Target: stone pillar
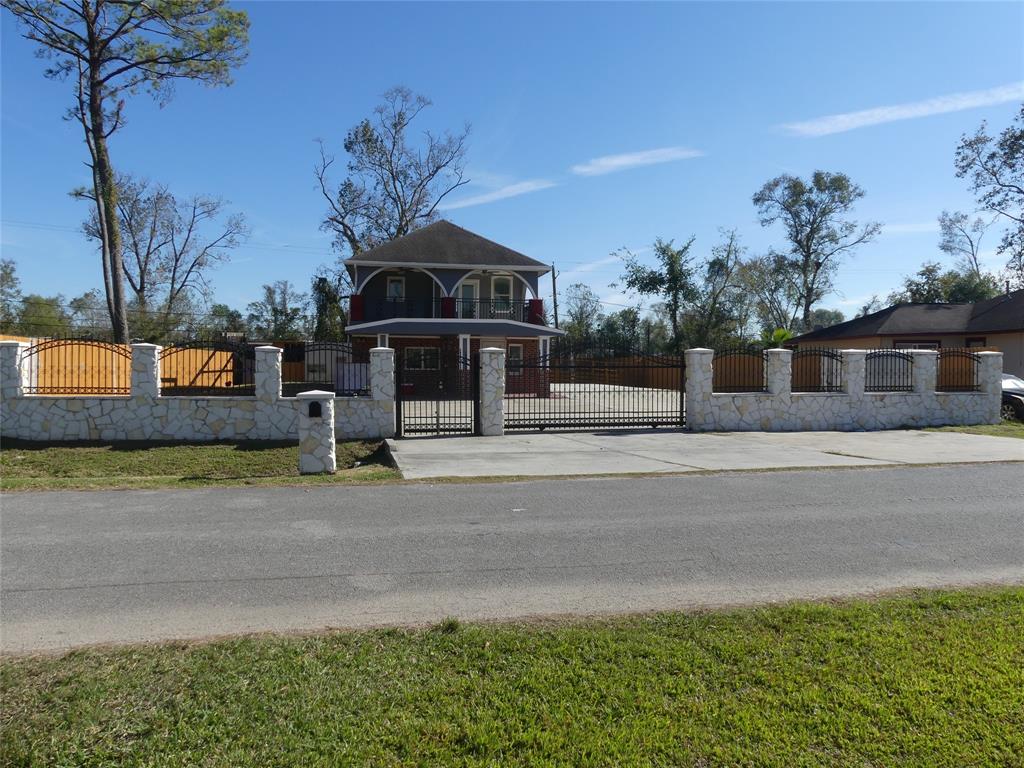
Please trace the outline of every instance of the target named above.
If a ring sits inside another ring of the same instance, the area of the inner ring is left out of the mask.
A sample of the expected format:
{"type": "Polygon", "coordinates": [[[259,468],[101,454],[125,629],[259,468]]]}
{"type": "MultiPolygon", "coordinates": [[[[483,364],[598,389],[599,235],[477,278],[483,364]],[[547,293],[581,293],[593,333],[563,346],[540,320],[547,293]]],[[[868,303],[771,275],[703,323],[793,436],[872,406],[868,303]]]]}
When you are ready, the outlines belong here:
{"type": "Polygon", "coordinates": [[[979,369],[979,391],[987,395],[989,399],[987,411],[988,423],[997,424],[1001,421],[1003,358],[1003,352],[978,352],[980,360],[979,369]]]}
{"type": "Polygon", "coordinates": [[[480,350],[480,370],[479,395],[480,399],[478,433],[485,436],[499,436],[504,434],[505,356],[505,350],[498,348],[485,348],[480,350]]]}
{"type": "Polygon", "coordinates": [[[767,349],[765,353],[765,357],[767,392],[772,395],[790,394],[791,390],[792,378],[792,351],[787,349],[767,349]]]}
{"type": "Polygon", "coordinates": [[[336,470],[336,453],[334,413],[335,393],[318,390],[312,390],[297,394],[299,453],[299,474],[333,474],[336,470]]]}
{"type": "Polygon", "coordinates": [[[28,376],[28,371],[22,371],[20,366],[22,352],[30,346],[28,343],[16,341],[0,341],[0,400],[5,401],[23,396],[25,386],[27,382],[24,377],[28,376]]]}
{"type": "Polygon", "coordinates": [[[282,349],[275,346],[268,345],[255,347],[255,370],[254,374],[255,394],[258,401],[268,404],[275,404],[282,397],[282,349]]]}
{"type": "Polygon", "coordinates": [[[842,359],[842,375],[844,392],[852,399],[862,399],[865,392],[866,362],[866,350],[849,349],[841,351],[842,359]]]}
{"type": "Polygon", "coordinates": [[[369,374],[371,398],[377,400],[394,401],[396,389],[395,384],[395,350],[387,347],[374,347],[370,352],[369,374]]]}
{"type": "Polygon", "coordinates": [[[714,350],[705,348],[685,349],[685,406],[686,428],[692,431],[707,431],[715,428],[711,406],[714,350]]]}
{"type": "Polygon", "coordinates": [[[146,343],[136,343],[131,345],[131,395],[135,398],[153,399],[158,397],[160,392],[160,346],[146,343]]]}
{"type": "Polygon", "coordinates": [[[937,350],[910,350],[912,357],[912,379],[914,392],[919,394],[928,393],[935,393],[937,388],[937,350]]]}

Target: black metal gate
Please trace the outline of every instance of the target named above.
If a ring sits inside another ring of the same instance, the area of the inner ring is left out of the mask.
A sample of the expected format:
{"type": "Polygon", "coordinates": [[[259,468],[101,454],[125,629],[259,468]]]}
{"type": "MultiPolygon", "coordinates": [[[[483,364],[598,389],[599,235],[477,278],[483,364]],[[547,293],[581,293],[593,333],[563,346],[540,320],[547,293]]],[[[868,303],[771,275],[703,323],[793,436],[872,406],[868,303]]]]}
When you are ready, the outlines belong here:
{"type": "Polygon", "coordinates": [[[630,349],[609,348],[598,343],[575,345],[565,342],[552,342],[549,354],[521,361],[507,361],[504,424],[506,430],[614,428],[652,428],[662,426],[684,426],[685,363],[683,356],[648,354],[630,349]]]}
{"type": "Polygon", "coordinates": [[[396,427],[398,436],[477,434],[479,420],[479,355],[468,358],[440,350],[435,360],[429,355],[420,355],[414,361],[399,357],[396,367],[396,427]]]}

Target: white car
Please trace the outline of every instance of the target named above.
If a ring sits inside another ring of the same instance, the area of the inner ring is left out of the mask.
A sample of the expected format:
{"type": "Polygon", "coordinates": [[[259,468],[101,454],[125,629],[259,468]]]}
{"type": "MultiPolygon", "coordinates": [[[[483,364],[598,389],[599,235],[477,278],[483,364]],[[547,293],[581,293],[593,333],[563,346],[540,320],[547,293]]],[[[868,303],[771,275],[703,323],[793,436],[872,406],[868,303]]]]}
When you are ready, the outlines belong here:
{"type": "Polygon", "coordinates": [[[1005,372],[1002,376],[1002,397],[1001,414],[1004,419],[1024,421],[1024,379],[1005,372]]]}

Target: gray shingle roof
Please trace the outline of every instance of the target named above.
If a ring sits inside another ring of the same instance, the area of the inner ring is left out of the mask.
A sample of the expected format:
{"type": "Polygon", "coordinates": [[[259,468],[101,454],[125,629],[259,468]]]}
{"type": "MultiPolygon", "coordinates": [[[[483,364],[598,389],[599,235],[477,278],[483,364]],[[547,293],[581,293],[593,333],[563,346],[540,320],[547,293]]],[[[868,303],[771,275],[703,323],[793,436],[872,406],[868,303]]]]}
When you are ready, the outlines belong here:
{"type": "Polygon", "coordinates": [[[1024,331],[1024,290],[1018,290],[973,304],[899,304],[865,316],[807,333],[792,339],[793,342],[810,342],[869,336],[931,333],[936,334],[964,334],[1012,331],[1024,331]]]}
{"type": "Polygon", "coordinates": [[[462,265],[481,265],[512,268],[516,267],[547,271],[548,266],[538,261],[444,220],[441,220],[416,230],[405,236],[363,252],[346,260],[345,264],[376,263],[450,265],[456,267],[462,265]]]}

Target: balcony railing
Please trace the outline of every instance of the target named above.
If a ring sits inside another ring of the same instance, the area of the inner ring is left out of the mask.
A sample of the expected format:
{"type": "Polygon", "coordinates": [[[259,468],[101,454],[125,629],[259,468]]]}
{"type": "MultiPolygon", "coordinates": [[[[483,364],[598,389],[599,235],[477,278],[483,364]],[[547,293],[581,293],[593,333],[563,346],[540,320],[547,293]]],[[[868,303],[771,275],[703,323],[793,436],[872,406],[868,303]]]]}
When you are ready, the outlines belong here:
{"type": "Polygon", "coordinates": [[[540,299],[517,300],[500,299],[480,300],[461,299],[452,297],[430,299],[396,298],[368,301],[354,295],[352,303],[352,320],[356,322],[403,318],[443,318],[509,320],[544,325],[543,303],[540,299]]]}

